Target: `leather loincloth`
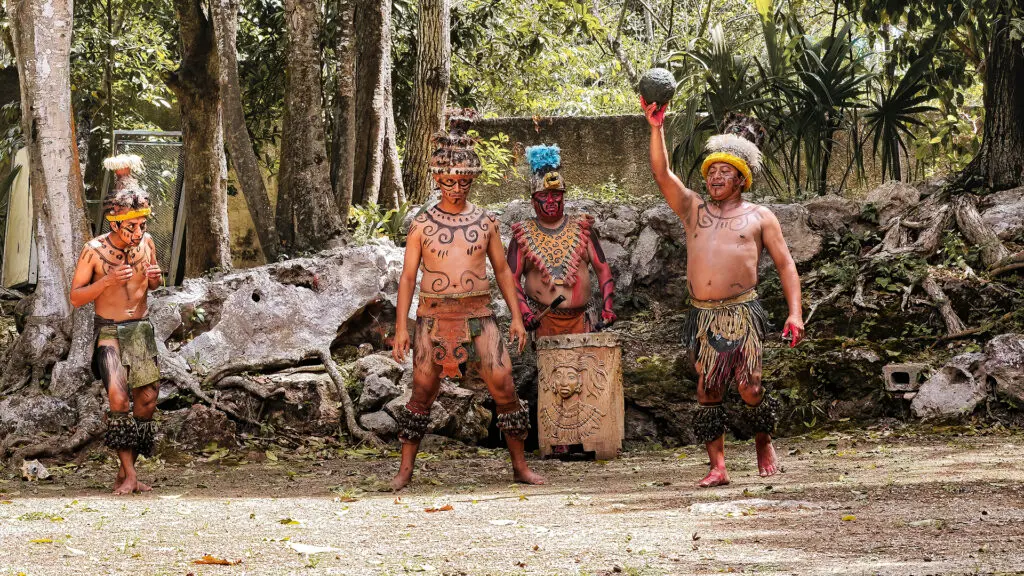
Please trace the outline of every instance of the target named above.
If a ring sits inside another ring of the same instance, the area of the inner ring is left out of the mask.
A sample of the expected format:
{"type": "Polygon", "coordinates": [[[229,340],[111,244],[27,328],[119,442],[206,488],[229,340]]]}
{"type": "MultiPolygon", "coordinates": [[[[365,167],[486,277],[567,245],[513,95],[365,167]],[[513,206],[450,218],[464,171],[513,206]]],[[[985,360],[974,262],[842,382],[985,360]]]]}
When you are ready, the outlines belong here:
{"type": "MultiPolygon", "coordinates": [[[[160,372],[156,359],[158,354],[153,326],[148,318],[118,322],[97,316],[94,320],[94,346],[101,340],[117,340],[121,364],[126,368],[128,385],[131,390],[160,381],[160,372]]],[[[96,356],[94,352],[92,366],[95,377],[102,378],[96,363],[96,356]]]]}
{"type": "Polygon", "coordinates": [[[691,299],[692,308],[688,313],[684,326],[684,341],[699,372],[703,374],[705,388],[712,392],[723,390],[730,380],[746,381],[752,374],[761,372],[762,343],[768,328],[767,315],[758,300],[756,291],[752,289],[732,298],[716,301],[703,301],[691,299]]]}
{"type": "MultiPolygon", "coordinates": [[[[559,307],[549,312],[540,319],[540,324],[535,333],[535,337],[586,333],[592,331],[587,315],[587,307],[569,308],[563,308],[559,307]]],[[[528,297],[528,303],[535,314],[544,310],[548,306],[528,297]]]]}
{"type": "Polygon", "coordinates": [[[442,367],[442,376],[453,378],[462,378],[462,373],[458,365],[471,359],[466,345],[471,343],[474,336],[479,335],[480,329],[472,330],[473,319],[492,317],[494,313],[489,306],[491,299],[489,291],[481,291],[450,295],[441,295],[421,293],[417,310],[417,318],[430,318],[429,337],[434,346],[432,353],[433,362],[442,367]]]}

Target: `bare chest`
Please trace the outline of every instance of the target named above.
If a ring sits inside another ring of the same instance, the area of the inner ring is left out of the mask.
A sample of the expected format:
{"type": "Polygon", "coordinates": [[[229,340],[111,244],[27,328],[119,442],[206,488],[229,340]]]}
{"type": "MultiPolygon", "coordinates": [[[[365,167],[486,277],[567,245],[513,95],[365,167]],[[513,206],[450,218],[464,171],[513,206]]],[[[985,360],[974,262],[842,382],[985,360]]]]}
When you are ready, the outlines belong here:
{"type": "Polygon", "coordinates": [[[433,207],[417,217],[416,223],[420,231],[421,262],[420,267],[423,272],[423,287],[435,292],[458,292],[478,290],[486,287],[486,269],[487,247],[492,235],[497,233],[497,223],[483,210],[475,206],[472,211],[462,214],[448,214],[433,207]]]}
{"type": "Polygon", "coordinates": [[[713,257],[717,255],[732,255],[739,254],[750,255],[755,258],[760,254],[762,247],[762,217],[757,207],[734,214],[721,215],[708,209],[706,205],[701,205],[686,224],[686,239],[689,256],[713,257]]]}

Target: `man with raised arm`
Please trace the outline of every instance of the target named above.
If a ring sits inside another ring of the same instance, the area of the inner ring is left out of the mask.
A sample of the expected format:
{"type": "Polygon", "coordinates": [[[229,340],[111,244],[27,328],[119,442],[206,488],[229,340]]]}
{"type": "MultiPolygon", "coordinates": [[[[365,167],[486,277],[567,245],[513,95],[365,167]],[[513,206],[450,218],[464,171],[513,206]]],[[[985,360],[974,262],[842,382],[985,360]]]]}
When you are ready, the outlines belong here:
{"type": "Polygon", "coordinates": [[[790,337],[793,347],[804,337],[800,280],[777,219],[769,209],[743,200],[742,193],[748,190],[761,166],[760,144],[765,132],[753,119],[735,116],[728,120],[724,133],[710,138],[706,147],[708,154],[701,167],[707,190],[706,200],[688,188],[670,169],[663,129],[666,106],[640,100],[651,130],[650,161],[652,172],[665,199],[684,225],[687,253],[687,278],[692,306],[684,326],[684,338],[698,377],[698,411],[694,418],[694,432],[699,442],[706,444],[711,470],[699,483],[702,488],[729,484],[724,455],[726,414],[722,404],[727,387],[735,381],[744,406],[743,415],[755,432],[758,474],[765,478],[779,471],[771,436],[775,428],[777,400],[768,394],[761,380],[762,343],[767,331],[767,317],[757,298],[758,263],[762,250],[766,248],[778,271],[789,310],[782,337],[790,337]]]}
{"type": "Polygon", "coordinates": [[[113,494],[120,495],[152,490],[149,486],[138,481],[135,464],[139,455],[151,456],[156,429],[153,419],[158,395],[160,373],[156,362],[157,350],[153,327],[147,316],[147,291],[157,288],[162,281],[153,240],[146,231],[147,220],[151,212],[148,194],[141,187],[132,172],[142,170],[141,158],[132,154],[105,159],[104,166],[115,172],[115,185],[104,199],[103,210],[112,230],[89,241],[82,252],[73,277],[70,301],[76,307],[95,302],[95,349],[92,362],[94,374],[103,381],[108,395],[109,409],[105,444],[116,451],[120,463],[113,494]]]}
{"type": "Polygon", "coordinates": [[[510,357],[490,306],[491,299],[485,264],[490,261],[499,288],[513,316],[509,336],[521,352],[525,344],[525,331],[517,303],[513,276],[506,263],[497,220],[492,214],[466,201],[472,181],[482,170],[473,139],[466,133],[475,115],[470,109],[449,111],[449,132],[434,136],[438,146],[431,156],[430,170],[441,191],[441,202],[415,217],[410,227],[398,296],[393,358],[402,363],[411,345],[413,352],[413,389],[409,402],[396,413],[402,442],[400,470],[390,485],[397,491],[410,482],[419,445],[429,426],[431,408],[439,392],[441,377],[462,378],[460,363],[479,362],[479,372],[496,403],[499,428],[506,438],[516,482],[541,485],[545,480],[529,468],[525,458],[524,442],[530,428],[528,405],[518,397],[512,378],[510,357]],[[416,321],[411,343],[407,323],[418,270],[422,271],[416,321]]]}

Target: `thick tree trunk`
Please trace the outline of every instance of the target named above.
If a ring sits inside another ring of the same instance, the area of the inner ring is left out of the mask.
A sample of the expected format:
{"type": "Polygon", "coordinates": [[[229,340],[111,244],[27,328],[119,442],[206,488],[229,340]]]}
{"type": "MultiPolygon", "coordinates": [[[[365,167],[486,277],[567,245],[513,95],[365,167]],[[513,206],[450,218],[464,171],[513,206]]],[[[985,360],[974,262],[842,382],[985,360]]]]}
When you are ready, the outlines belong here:
{"type": "Polygon", "coordinates": [[[290,250],[319,250],[338,244],[344,232],[341,218],[334,200],[329,177],[330,164],[326,149],[326,137],[323,120],[323,97],[320,78],[318,3],[312,0],[285,0],[284,4],[287,35],[286,86],[278,193],[279,203],[276,217],[279,235],[290,250]]]}
{"type": "Polygon", "coordinates": [[[177,96],[181,111],[184,155],[184,174],[183,191],[186,207],[186,224],[189,231],[186,242],[185,276],[196,277],[212,269],[228,269],[231,265],[228,229],[226,190],[224,185],[223,142],[221,134],[220,79],[217,44],[212,22],[199,0],[173,0],[179,23],[180,45],[182,61],[178,70],[168,76],[167,83],[177,96]]]}
{"type": "Polygon", "coordinates": [[[450,35],[450,0],[421,0],[419,7],[419,21],[417,51],[417,72],[414,89],[412,114],[406,141],[405,161],[403,168],[403,184],[407,196],[413,203],[421,203],[427,199],[431,190],[428,165],[432,147],[431,141],[433,134],[442,129],[444,112],[450,80],[451,60],[450,35]]]}
{"type": "Polygon", "coordinates": [[[344,222],[347,218],[352,201],[353,191],[353,171],[356,135],[355,96],[356,90],[355,67],[356,54],[354,20],[356,0],[335,0],[337,8],[338,18],[335,49],[336,67],[336,82],[333,106],[333,129],[331,175],[331,181],[338,210],[344,222]]]}
{"type": "Polygon", "coordinates": [[[276,261],[280,250],[280,242],[275,225],[273,210],[245,122],[239,84],[236,42],[238,22],[239,0],[214,0],[214,18],[219,45],[224,134],[232,165],[237,176],[259,239],[262,252],[268,262],[276,261]]]}
{"type": "Polygon", "coordinates": [[[996,191],[1024,185],[1024,81],[1024,48],[1020,39],[1013,39],[1010,23],[1011,17],[1009,13],[1003,15],[995,26],[992,40],[986,62],[984,105],[984,130],[981,148],[965,171],[961,181],[964,188],[970,189],[980,185],[996,191]]]}
{"type": "Polygon", "coordinates": [[[397,154],[391,93],[391,0],[356,0],[354,23],[359,35],[356,64],[356,141],[353,174],[353,204],[361,204],[383,202],[386,206],[403,200],[399,162],[397,154]],[[382,186],[387,187],[381,200],[382,186]],[[397,183],[394,176],[397,171],[397,183]]]}
{"type": "Polygon", "coordinates": [[[70,46],[72,31],[72,0],[9,0],[7,4],[20,79],[22,129],[29,152],[32,204],[35,221],[34,235],[39,261],[37,283],[31,298],[25,329],[10,351],[0,377],[0,397],[31,384],[37,386],[43,383],[46,372],[53,367],[50,391],[62,398],[71,398],[90,380],[86,375],[90,349],[91,317],[86,311],[74,314],[68,298],[77,257],[88,234],[83,205],[83,190],[71,103],[70,78],[70,46]]]}

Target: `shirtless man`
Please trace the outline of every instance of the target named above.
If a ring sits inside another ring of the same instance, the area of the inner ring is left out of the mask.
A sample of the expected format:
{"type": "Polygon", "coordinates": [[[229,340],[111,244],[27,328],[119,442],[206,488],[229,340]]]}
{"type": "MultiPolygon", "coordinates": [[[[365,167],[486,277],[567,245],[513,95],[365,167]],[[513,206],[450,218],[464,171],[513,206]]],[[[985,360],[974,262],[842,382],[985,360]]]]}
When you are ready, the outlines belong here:
{"type": "Polygon", "coordinates": [[[506,438],[516,482],[543,484],[543,478],[529,469],[525,458],[524,441],[529,430],[528,404],[517,397],[511,374],[511,360],[490,307],[490,285],[485,272],[489,258],[498,286],[513,315],[509,336],[522,352],[526,335],[519,309],[515,304],[515,284],[505,260],[496,217],[467,201],[470,185],[482,169],[471,138],[466,133],[474,116],[471,110],[449,110],[450,133],[434,136],[439,147],[431,155],[430,170],[441,191],[441,202],[414,218],[407,239],[404,264],[399,286],[393,358],[401,363],[411,347],[407,321],[419,268],[422,272],[417,317],[412,341],[414,374],[411,400],[396,413],[402,442],[400,469],[390,485],[398,491],[410,482],[420,441],[428,429],[431,408],[439,392],[441,376],[461,378],[460,363],[479,362],[479,371],[497,405],[498,427],[506,438]]]}
{"type": "Polygon", "coordinates": [[[640,99],[651,129],[650,154],[651,170],[666,200],[685,226],[687,252],[687,278],[693,308],[689,313],[683,333],[698,376],[698,411],[694,419],[695,437],[706,444],[711,470],[698,484],[703,487],[729,484],[724,455],[725,412],[722,403],[726,389],[735,380],[744,405],[744,414],[754,431],[759,476],[766,477],[777,473],[777,457],[770,438],[775,426],[777,400],[766,393],[761,381],[762,342],[767,330],[767,316],[757,299],[758,263],[762,250],[766,248],[778,271],[789,310],[782,337],[792,337],[790,346],[795,346],[804,336],[799,278],[776,216],[767,208],[744,201],[741,194],[751,186],[753,174],[760,169],[761,154],[757,146],[764,134],[763,129],[749,118],[738,118],[727,126],[724,134],[710,138],[707,147],[709,154],[701,166],[709,196],[705,201],[671,172],[662,128],[667,105],[649,104],[640,99]]]}
{"type": "Polygon", "coordinates": [[[156,363],[157,351],[153,328],[147,316],[147,293],[161,284],[161,273],[153,240],[146,232],[146,221],[151,211],[147,194],[131,173],[142,168],[139,156],[117,156],[104,161],[104,165],[116,173],[116,184],[104,200],[104,212],[112,231],[89,241],[82,252],[74,273],[70,301],[75,308],[95,302],[95,350],[92,363],[94,374],[105,384],[110,408],[105,444],[116,451],[120,464],[114,486],[114,494],[119,495],[150,491],[150,487],[138,481],[135,464],[139,455],[151,456],[156,428],[153,419],[159,388],[159,369],[156,363]]]}
{"type": "Polygon", "coordinates": [[[613,324],[616,319],[613,309],[614,284],[612,274],[593,226],[594,218],[588,215],[564,216],[564,182],[560,173],[560,149],[556,146],[528,146],[526,154],[531,166],[531,196],[536,218],[512,224],[513,240],[508,246],[507,260],[516,284],[519,308],[527,330],[536,330],[536,336],[586,333],[592,331],[585,315],[591,298],[591,279],[589,267],[593,265],[602,293],[602,309],[600,323],[605,326],[613,324]],[[560,296],[565,297],[564,302],[538,320],[536,315],[560,296]]]}

